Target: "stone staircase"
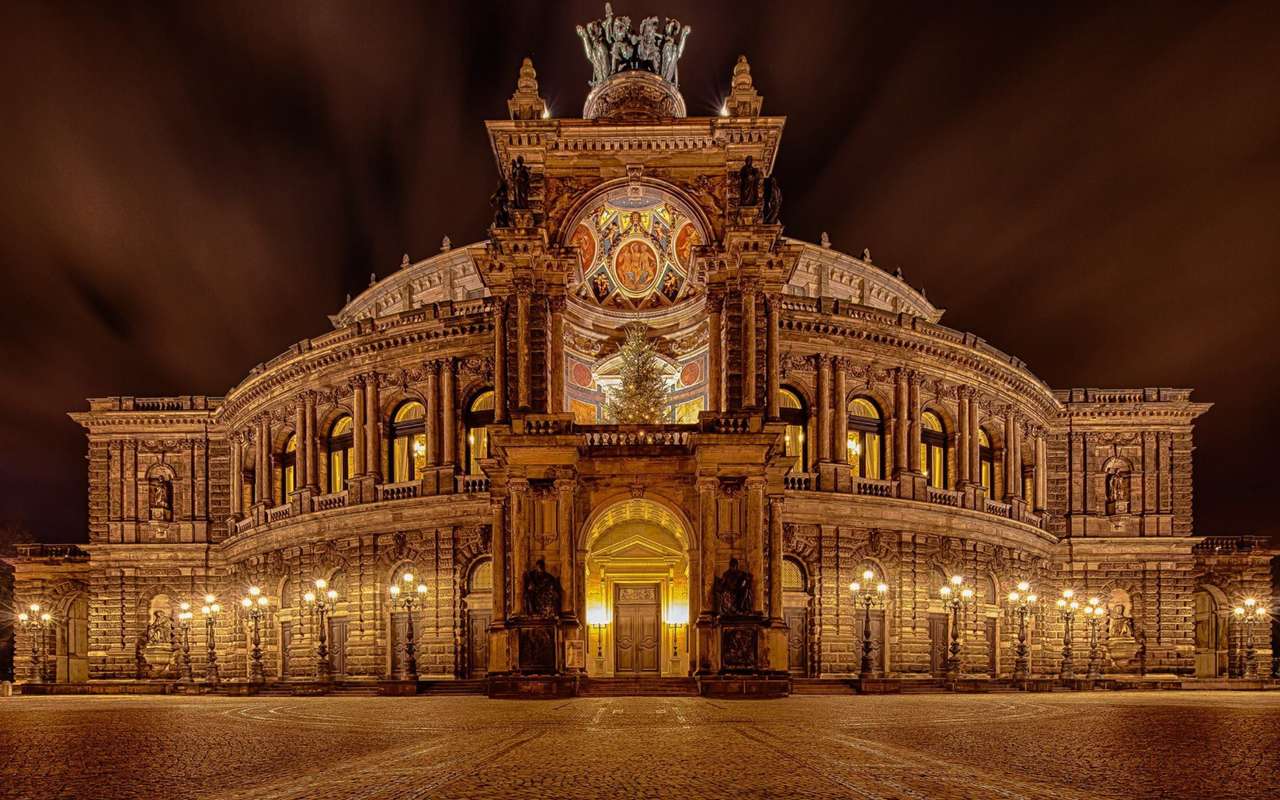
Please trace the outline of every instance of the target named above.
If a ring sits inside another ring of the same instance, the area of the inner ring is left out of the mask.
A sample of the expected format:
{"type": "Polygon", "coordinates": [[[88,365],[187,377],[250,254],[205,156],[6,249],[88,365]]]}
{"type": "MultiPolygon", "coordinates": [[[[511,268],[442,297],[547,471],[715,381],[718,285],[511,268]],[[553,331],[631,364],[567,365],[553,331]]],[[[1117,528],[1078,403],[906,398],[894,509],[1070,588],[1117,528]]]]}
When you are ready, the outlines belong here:
{"type": "Polygon", "coordinates": [[[699,696],[699,688],[696,680],[688,677],[637,676],[636,677],[590,678],[583,680],[578,696],[589,697],[666,696],[699,696]]]}
{"type": "Polygon", "coordinates": [[[485,695],[487,691],[487,681],[483,679],[463,679],[459,680],[419,680],[417,691],[419,695],[485,695]]]}
{"type": "Polygon", "coordinates": [[[856,694],[852,681],[844,678],[792,678],[791,685],[791,694],[796,695],[852,695],[856,694]]]}

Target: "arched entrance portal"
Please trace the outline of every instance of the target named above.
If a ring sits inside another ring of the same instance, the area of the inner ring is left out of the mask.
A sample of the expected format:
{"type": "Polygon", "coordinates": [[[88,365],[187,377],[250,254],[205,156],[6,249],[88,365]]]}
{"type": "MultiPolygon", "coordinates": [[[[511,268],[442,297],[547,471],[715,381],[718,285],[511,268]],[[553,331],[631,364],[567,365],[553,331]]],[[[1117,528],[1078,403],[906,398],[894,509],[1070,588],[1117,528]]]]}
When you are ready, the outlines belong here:
{"type": "Polygon", "coordinates": [[[589,629],[587,671],[589,676],[687,676],[690,672],[689,643],[689,602],[690,580],[688,546],[691,537],[676,513],[652,500],[634,498],[615,503],[594,518],[586,535],[585,591],[589,629]]]}
{"type": "Polygon", "coordinates": [[[1205,585],[1194,594],[1195,616],[1194,620],[1195,672],[1197,678],[1211,678],[1226,675],[1228,671],[1229,644],[1226,611],[1227,605],[1225,595],[1216,587],[1205,585]]]}

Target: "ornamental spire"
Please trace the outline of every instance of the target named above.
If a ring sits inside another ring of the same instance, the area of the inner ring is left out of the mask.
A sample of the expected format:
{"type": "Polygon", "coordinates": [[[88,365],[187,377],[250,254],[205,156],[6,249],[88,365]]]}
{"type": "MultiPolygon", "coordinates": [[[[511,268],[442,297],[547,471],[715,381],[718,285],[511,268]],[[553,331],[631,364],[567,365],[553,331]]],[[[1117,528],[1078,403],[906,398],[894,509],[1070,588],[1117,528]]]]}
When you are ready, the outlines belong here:
{"type": "Polygon", "coordinates": [[[722,116],[747,117],[758,117],[761,112],[763,100],[754,87],[749,64],[745,55],[740,55],[733,69],[730,95],[722,108],[722,116]]]}
{"type": "Polygon", "coordinates": [[[539,94],[537,75],[530,58],[525,57],[519,71],[516,91],[508,101],[509,112],[512,120],[531,120],[545,118],[549,116],[545,101],[539,94]]]}

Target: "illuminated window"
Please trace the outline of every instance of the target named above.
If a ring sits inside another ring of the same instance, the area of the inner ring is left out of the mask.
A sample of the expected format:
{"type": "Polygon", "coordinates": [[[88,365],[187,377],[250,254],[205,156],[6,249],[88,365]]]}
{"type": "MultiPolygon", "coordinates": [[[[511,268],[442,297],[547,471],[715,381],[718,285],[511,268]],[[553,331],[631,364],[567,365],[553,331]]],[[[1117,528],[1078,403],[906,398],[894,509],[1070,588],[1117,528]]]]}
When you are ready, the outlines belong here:
{"type": "Polygon", "coordinates": [[[786,423],[785,440],[785,454],[793,460],[792,472],[805,473],[807,466],[805,435],[808,418],[804,405],[798,394],[787,388],[781,388],[780,393],[780,418],[786,423]]]}
{"type": "Polygon", "coordinates": [[[946,462],[946,435],[940,418],[933,411],[924,411],[921,416],[921,439],[920,446],[921,464],[929,485],[941,489],[946,488],[947,467],[946,462]]]}
{"type": "Polygon", "coordinates": [[[420,476],[425,467],[426,453],[425,420],[425,407],[417,401],[407,401],[399,406],[393,416],[391,426],[390,479],[392,483],[413,480],[420,476]]]}
{"type": "Polygon", "coordinates": [[[984,429],[979,428],[978,432],[979,444],[979,457],[980,481],[986,492],[988,497],[993,496],[994,490],[993,478],[994,474],[994,453],[989,436],[984,429]]]}
{"type": "Polygon", "coordinates": [[[849,401],[847,409],[848,418],[847,437],[848,458],[853,476],[876,479],[884,479],[883,458],[884,428],[882,415],[874,402],[867,398],[859,397],[849,401]]]}
{"type": "Polygon", "coordinates": [[[488,458],[489,454],[487,426],[494,422],[494,392],[486,389],[474,398],[468,408],[464,418],[467,472],[471,475],[481,475],[480,460],[488,458]]]}
{"type": "Polygon", "coordinates": [[[291,434],[286,441],[284,449],[280,459],[281,469],[281,496],[278,501],[283,504],[296,489],[296,457],[297,443],[296,436],[291,434]]]}
{"type": "Polygon", "coordinates": [[[327,441],[328,467],[328,492],[333,493],[345,491],[347,480],[351,477],[350,471],[353,454],[353,439],[352,418],[348,415],[343,415],[334,422],[330,429],[327,441]]]}

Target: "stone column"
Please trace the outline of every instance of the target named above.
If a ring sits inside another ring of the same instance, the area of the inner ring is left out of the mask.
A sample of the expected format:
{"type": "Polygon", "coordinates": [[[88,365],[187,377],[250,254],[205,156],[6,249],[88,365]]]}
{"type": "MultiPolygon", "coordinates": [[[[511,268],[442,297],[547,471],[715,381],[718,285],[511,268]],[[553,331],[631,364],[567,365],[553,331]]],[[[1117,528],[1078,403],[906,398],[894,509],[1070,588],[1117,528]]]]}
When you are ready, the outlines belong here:
{"type": "Polygon", "coordinates": [[[440,382],[440,401],[442,425],[442,450],[441,463],[445,466],[454,466],[456,462],[457,436],[455,401],[455,386],[454,363],[453,358],[448,358],[441,361],[440,382]]]}
{"type": "Polygon", "coordinates": [[[349,465],[351,477],[364,476],[367,472],[365,457],[366,453],[366,436],[364,390],[364,377],[358,376],[351,383],[352,395],[353,464],[349,465]]]}
{"type": "Polygon", "coordinates": [[[1020,458],[1021,444],[1015,410],[1011,407],[1006,411],[1005,462],[1006,503],[1021,497],[1021,467],[1020,458]]]}
{"type": "Polygon", "coordinates": [[[380,441],[380,407],[378,377],[376,373],[370,373],[366,378],[364,385],[365,393],[365,442],[366,448],[365,465],[368,474],[374,477],[376,482],[382,482],[382,465],[380,441]]]}
{"type": "Polygon", "coordinates": [[[270,448],[271,440],[271,429],[269,416],[264,413],[259,420],[259,427],[257,441],[257,466],[255,471],[256,497],[258,502],[267,505],[272,505],[270,448]]]}
{"type": "Polygon", "coordinates": [[[230,452],[230,494],[229,498],[230,514],[234,517],[239,517],[242,509],[242,486],[243,478],[241,438],[239,432],[231,432],[228,437],[230,452]]]}
{"type": "Polygon", "coordinates": [[[783,521],[782,516],[784,495],[770,495],[768,499],[769,513],[769,612],[771,619],[781,620],[783,607],[783,583],[782,579],[783,561],[783,521]]]}
{"type": "Polygon", "coordinates": [[[909,454],[910,427],[908,423],[908,407],[909,403],[908,378],[907,371],[903,368],[896,368],[895,373],[895,394],[894,398],[895,436],[894,444],[895,472],[911,471],[911,458],[909,454]]]}
{"type": "Polygon", "coordinates": [[[842,464],[848,463],[848,443],[847,376],[845,359],[841,358],[832,359],[834,371],[834,395],[831,401],[831,412],[833,424],[832,440],[831,444],[833,461],[842,464]]]}
{"type": "Polygon", "coordinates": [[[818,462],[830,461],[831,435],[831,410],[830,403],[831,357],[824,354],[816,355],[818,362],[816,385],[816,398],[818,426],[817,439],[817,458],[818,462]]]}
{"type": "Polygon", "coordinates": [[[704,616],[709,616],[714,608],[714,599],[712,593],[716,567],[718,500],[719,502],[719,480],[713,477],[698,478],[697,486],[698,490],[701,544],[700,548],[701,564],[701,603],[704,616]]]}
{"type": "Polygon", "coordinates": [[[509,498],[511,512],[510,519],[511,534],[510,539],[512,586],[512,615],[521,616],[524,612],[522,585],[523,577],[527,569],[529,498],[529,482],[523,478],[510,478],[508,482],[509,498]]]}
{"type": "Polygon", "coordinates": [[[755,287],[749,286],[743,288],[741,296],[742,310],[742,402],[743,408],[752,408],[757,405],[756,386],[756,321],[755,317],[756,293],[755,287]]]}
{"type": "Polygon", "coordinates": [[[779,419],[780,401],[779,356],[779,328],[780,296],[766,297],[767,328],[766,333],[766,371],[767,387],[766,410],[769,420],[779,419]]]}
{"type": "Polygon", "coordinates": [[[750,477],[745,480],[746,498],[746,543],[748,570],[752,576],[752,611],[756,614],[762,614],[764,610],[763,581],[764,568],[763,549],[764,521],[764,497],[765,479],[761,477],[750,477]]]}
{"type": "Polygon", "coordinates": [[[1047,486],[1047,464],[1046,441],[1044,432],[1037,432],[1034,443],[1035,451],[1035,511],[1043,512],[1046,506],[1047,486]]]}
{"type": "Polygon", "coordinates": [[[563,296],[556,295],[549,298],[548,303],[550,312],[549,339],[547,347],[548,375],[548,394],[546,402],[546,410],[549,414],[562,412],[566,410],[564,395],[564,318],[565,300],[563,296]]]}
{"type": "Polygon", "coordinates": [[[493,298],[494,317],[494,421],[498,423],[505,422],[507,417],[506,344],[506,298],[493,298]]]}
{"type": "Polygon", "coordinates": [[[529,343],[529,316],[531,287],[523,284],[517,286],[516,322],[517,330],[517,407],[522,410],[528,409],[530,404],[531,359],[532,355],[529,343]]]}
{"type": "Polygon", "coordinates": [[[492,602],[493,607],[492,622],[499,623],[507,618],[506,592],[506,575],[507,553],[505,530],[505,522],[506,498],[500,495],[492,495],[490,503],[492,516],[491,525],[492,578],[493,591],[492,602]]]}
{"type": "MultiPolygon", "coordinates": [[[[295,473],[294,490],[297,491],[305,485],[308,473],[307,454],[307,432],[305,403],[300,395],[295,402],[295,425],[294,429],[295,443],[295,473]]],[[[288,498],[282,498],[283,502],[288,498]]]]}
{"type": "Polygon", "coordinates": [[[576,585],[578,578],[573,559],[575,535],[573,513],[575,480],[561,478],[554,481],[557,503],[557,534],[559,546],[560,572],[564,601],[563,612],[570,616],[576,615],[576,585]]]}
{"type": "Polygon", "coordinates": [[[969,446],[969,464],[971,479],[974,483],[981,483],[981,461],[979,427],[978,419],[979,415],[979,405],[977,395],[971,390],[967,391],[968,401],[967,410],[969,417],[969,431],[970,435],[969,446]]]}
{"type": "Polygon", "coordinates": [[[708,292],[706,303],[708,315],[709,340],[708,351],[709,411],[724,411],[723,391],[724,379],[723,344],[722,319],[723,295],[718,292],[708,292]]]}
{"type": "Polygon", "coordinates": [[[439,381],[440,363],[434,360],[426,363],[426,402],[424,426],[426,453],[425,458],[426,466],[433,467],[439,463],[439,420],[440,416],[439,381]]]}
{"type": "Polygon", "coordinates": [[[321,483],[319,464],[320,434],[317,429],[317,418],[316,393],[308,390],[305,394],[307,433],[306,443],[308,451],[307,461],[308,469],[305,484],[314,491],[318,491],[321,483]]]}
{"type": "Polygon", "coordinates": [[[921,437],[921,426],[920,397],[919,393],[920,383],[916,375],[911,375],[908,381],[908,396],[907,408],[909,432],[907,447],[908,462],[911,472],[919,474],[923,472],[920,449],[921,437]]]}
{"type": "Polygon", "coordinates": [[[970,461],[970,438],[972,434],[970,427],[969,405],[970,399],[962,387],[958,394],[959,401],[958,412],[958,436],[955,450],[957,455],[957,480],[960,485],[968,484],[971,480],[970,461]]]}

